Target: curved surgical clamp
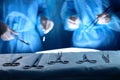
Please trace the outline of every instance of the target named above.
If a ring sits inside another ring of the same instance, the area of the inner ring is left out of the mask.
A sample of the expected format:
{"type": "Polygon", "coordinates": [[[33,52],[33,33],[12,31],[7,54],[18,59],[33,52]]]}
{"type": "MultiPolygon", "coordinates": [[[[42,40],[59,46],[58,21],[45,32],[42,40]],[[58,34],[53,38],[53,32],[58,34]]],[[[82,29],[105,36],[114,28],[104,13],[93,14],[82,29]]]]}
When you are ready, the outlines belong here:
{"type": "Polygon", "coordinates": [[[80,60],[75,63],[80,64],[81,64],[85,62],[93,63],[93,64],[97,62],[96,60],[89,60],[85,54],[83,56],[83,60],[80,60]]]}
{"type": "Polygon", "coordinates": [[[22,68],[24,69],[28,69],[32,68],[41,69],[45,67],[42,65],[38,65],[40,60],[41,55],[39,56],[35,59],[35,60],[32,65],[27,65],[22,68]]]}
{"type": "Polygon", "coordinates": [[[51,61],[47,63],[50,65],[57,63],[59,63],[66,64],[70,62],[65,60],[63,62],[61,59],[62,55],[62,51],[60,54],[58,51],[58,55],[56,60],[55,61],[51,61]]]}
{"type": "Polygon", "coordinates": [[[19,57],[14,59],[12,62],[8,63],[4,63],[3,65],[4,67],[13,66],[19,66],[21,64],[16,62],[17,61],[20,59],[22,59],[22,56],[19,57]]]}

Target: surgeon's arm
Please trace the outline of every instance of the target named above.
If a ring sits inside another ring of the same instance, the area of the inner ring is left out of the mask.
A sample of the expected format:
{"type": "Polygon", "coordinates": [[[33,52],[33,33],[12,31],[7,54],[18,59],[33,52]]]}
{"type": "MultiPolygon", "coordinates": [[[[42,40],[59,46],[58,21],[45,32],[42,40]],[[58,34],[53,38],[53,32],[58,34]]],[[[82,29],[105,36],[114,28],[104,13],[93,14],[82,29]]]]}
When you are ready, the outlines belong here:
{"type": "Polygon", "coordinates": [[[74,6],[74,0],[66,0],[64,3],[61,13],[61,14],[65,28],[65,30],[73,31],[77,29],[79,27],[80,21],[78,17],[77,18],[77,14],[74,6]]]}

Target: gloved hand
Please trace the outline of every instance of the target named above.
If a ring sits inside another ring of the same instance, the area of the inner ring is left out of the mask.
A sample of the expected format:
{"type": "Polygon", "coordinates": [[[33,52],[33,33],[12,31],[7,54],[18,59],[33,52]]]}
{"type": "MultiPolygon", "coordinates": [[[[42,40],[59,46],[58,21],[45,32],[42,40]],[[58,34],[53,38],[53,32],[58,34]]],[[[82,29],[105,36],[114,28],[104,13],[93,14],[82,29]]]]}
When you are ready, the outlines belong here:
{"type": "Polygon", "coordinates": [[[54,25],[54,23],[50,20],[45,17],[41,17],[41,22],[42,28],[44,32],[44,34],[46,34],[51,31],[54,25]]]}
{"type": "Polygon", "coordinates": [[[18,33],[10,29],[9,26],[8,27],[5,23],[1,22],[0,23],[0,36],[2,40],[7,41],[14,39],[14,35],[17,35],[18,33]]]}
{"type": "Polygon", "coordinates": [[[79,27],[80,21],[78,17],[72,16],[70,18],[69,16],[67,23],[69,28],[73,30],[77,29],[79,27]]]}
{"type": "Polygon", "coordinates": [[[98,24],[105,24],[109,22],[110,22],[111,18],[110,14],[108,13],[105,13],[97,15],[98,20],[98,24]]]}

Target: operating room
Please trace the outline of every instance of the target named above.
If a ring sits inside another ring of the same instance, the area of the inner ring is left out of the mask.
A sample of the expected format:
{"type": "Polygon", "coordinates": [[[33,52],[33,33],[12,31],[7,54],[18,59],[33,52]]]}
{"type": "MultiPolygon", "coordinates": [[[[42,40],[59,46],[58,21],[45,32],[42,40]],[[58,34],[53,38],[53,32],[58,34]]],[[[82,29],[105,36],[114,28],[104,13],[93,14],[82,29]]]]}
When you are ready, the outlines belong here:
{"type": "Polygon", "coordinates": [[[110,79],[111,75],[120,74],[120,65],[119,61],[120,57],[120,0],[0,0],[0,75],[0,80],[5,80],[8,78],[1,75],[1,74],[7,76],[11,80],[26,80],[55,80],[112,80],[116,79],[110,79]],[[104,73],[104,76],[100,75],[104,73]]]}
{"type": "MultiPolygon", "coordinates": [[[[0,53],[34,53],[40,51],[50,50],[57,49],[73,47],[74,48],[84,48],[102,50],[119,50],[120,48],[119,34],[120,30],[119,25],[120,25],[119,18],[119,1],[117,0],[110,0],[104,1],[105,5],[101,6],[102,3],[98,4],[98,2],[91,1],[85,2],[86,0],[82,2],[70,0],[49,0],[43,1],[39,0],[38,3],[42,4],[40,6],[34,0],[33,0],[33,4],[32,1],[20,1],[19,7],[17,4],[19,2],[16,0],[13,1],[1,0],[1,5],[0,12],[1,10],[0,16],[1,22],[5,23],[13,32],[9,32],[12,33],[12,36],[8,34],[6,33],[8,35],[2,35],[1,38],[2,38],[0,42],[0,53]],[[48,19],[48,23],[49,27],[47,25],[46,30],[48,27],[48,31],[45,32],[41,26],[41,23],[38,21],[41,16],[47,17],[42,19],[48,19]],[[98,17],[96,17],[105,13],[108,13],[107,17],[109,17],[108,22],[104,24],[106,25],[100,23],[100,26],[99,24],[100,20],[97,19],[103,19],[98,17]],[[39,27],[35,27],[37,33],[33,30],[34,26],[38,26],[39,27]],[[83,5],[78,5],[78,3],[83,3],[83,5]],[[73,24],[71,24],[72,20],[73,18],[73,24]],[[74,24],[78,25],[76,28],[74,24]],[[71,26],[75,28],[68,27],[71,26]],[[92,27],[91,31],[89,29],[92,27]],[[7,39],[3,39],[6,38],[7,36],[7,39]],[[30,22],[32,21],[33,23],[30,22]],[[28,26],[30,27],[25,27],[28,26]],[[99,27],[101,28],[96,28],[99,27]]],[[[3,33],[1,30],[1,34],[3,33]]]]}

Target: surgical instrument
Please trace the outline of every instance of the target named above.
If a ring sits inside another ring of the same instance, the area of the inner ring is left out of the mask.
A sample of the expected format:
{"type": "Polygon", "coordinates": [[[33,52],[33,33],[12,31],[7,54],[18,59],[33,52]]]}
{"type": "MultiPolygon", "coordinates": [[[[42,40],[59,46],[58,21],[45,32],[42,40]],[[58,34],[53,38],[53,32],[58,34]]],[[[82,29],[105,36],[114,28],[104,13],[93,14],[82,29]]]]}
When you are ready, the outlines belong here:
{"type": "Polygon", "coordinates": [[[110,63],[109,57],[108,53],[106,57],[103,53],[102,55],[102,59],[106,62],[104,63],[110,63]]]}
{"type": "Polygon", "coordinates": [[[15,40],[16,39],[27,45],[31,45],[30,44],[22,39],[21,39],[17,36],[15,36],[15,40]]]}
{"type": "Polygon", "coordinates": [[[80,60],[75,63],[80,64],[81,64],[85,62],[93,63],[93,64],[97,62],[96,60],[89,60],[85,54],[83,56],[83,60],[80,60]]]}
{"type": "Polygon", "coordinates": [[[39,65],[40,60],[42,55],[40,55],[36,58],[35,59],[32,64],[33,65],[27,65],[22,68],[24,69],[28,69],[32,68],[41,69],[45,67],[43,65],[39,65]]]}
{"type": "MultiPolygon", "coordinates": [[[[100,15],[96,17],[89,25],[89,29],[91,29],[95,24],[96,26],[96,24],[99,20],[99,18],[103,15],[100,15]]],[[[110,6],[109,5],[107,9],[106,7],[106,10],[101,14],[104,14],[112,7],[110,6]]]]}
{"type": "Polygon", "coordinates": [[[51,61],[47,63],[50,65],[57,63],[59,63],[66,64],[70,62],[66,60],[62,61],[61,59],[62,55],[62,51],[60,54],[58,51],[57,59],[55,61],[51,61]]]}
{"type": "Polygon", "coordinates": [[[6,63],[3,64],[4,67],[13,66],[17,66],[21,64],[17,62],[19,59],[22,59],[22,56],[19,57],[14,59],[12,62],[6,63]]]}

